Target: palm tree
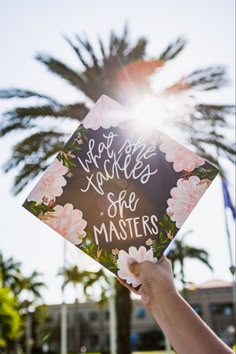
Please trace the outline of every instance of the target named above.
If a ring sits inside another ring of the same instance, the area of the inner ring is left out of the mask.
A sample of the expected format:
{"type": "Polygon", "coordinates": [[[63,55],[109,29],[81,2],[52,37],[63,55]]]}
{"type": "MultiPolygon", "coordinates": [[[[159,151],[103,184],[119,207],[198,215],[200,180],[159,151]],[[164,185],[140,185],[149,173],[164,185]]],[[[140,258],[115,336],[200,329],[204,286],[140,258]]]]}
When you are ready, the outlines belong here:
{"type": "MultiPolygon", "coordinates": [[[[5,99],[17,98],[21,101],[31,101],[24,106],[16,107],[4,113],[0,125],[0,136],[4,137],[13,132],[27,132],[27,136],[13,146],[12,155],[3,167],[6,172],[16,169],[16,176],[14,181],[13,192],[17,194],[36,176],[48,166],[51,157],[61,149],[71,132],[66,133],[60,129],[60,123],[66,119],[72,122],[81,122],[92,104],[104,93],[124,104],[129,104],[134,101],[128,97],[139,99],[146,93],[154,95],[156,99],[178,95],[184,92],[189,92],[193,98],[200,91],[218,90],[228,83],[225,68],[221,66],[211,67],[195,70],[158,94],[153,93],[150,86],[150,79],[154,73],[158,73],[160,68],[164,70],[166,63],[173,60],[185,47],[186,43],[185,39],[180,38],[168,45],[166,49],[152,60],[148,59],[146,52],[148,41],[144,38],[140,38],[132,45],[129,40],[127,25],[121,36],[111,32],[109,43],[105,45],[102,40],[98,39],[98,52],[95,51],[90,41],[77,35],[73,40],[66,37],[65,40],[74,52],[79,68],[75,70],[59,60],[46,54],[38,54],[35,59],[43,64],[49,71],[65,81],[85,96],[84,101],[64,104],[45,94],[17,88],[0,89],[0,98],[5,99]],[[54,128],[47,128],[47,122],[54,123],[54,128]]],[[[180,120],[176,122],[182,131],[186,131],[189,142],[195,145],[196,149],[203,156],[216,163],[219,156],[234,161],[235,146],[220,128],[228,126],[234,112],[234,105],[210,104],[197,100],[193,111],[184,121],[180,120]]],[[[129,353],[129,329],[131,305],[129,291],[117,283],[117,290],[118,336],[118,353],[129,353]]]]}
{"type": "Polygon", "coordinates": [[[26,298],[23,298],[20,304],[20,311],[25,318],[26,326],[26,331],[25,336],[26,341],[25,345],[26,349],[26,354],[31,354],[32,344],[31,342],[32,338],[32,318],[31,307],[35,305],[39,301],[37,300],[42,299],[41,289],[46,285],[41,281],[37,279],[42,275],[36,271],[33,271],[30,276],[26,277],[22,276],[18,280],[15,287],[15,294],[19,297],[23,297],[26,293],[26,298]]]}
{"type": "Polygon", "coordinates": [[[64,277],[62,286],[64,289],[67,285],[72,284],[74,288],[75,296],[75,309],[74,313],[75,319],[74,317],[75,333],[75,341],[78,352],[79,352],[81,339],[79,332],[80,325],[79,324],[79,313],[78,315],[79,306],[78,285],[81,285],[81,289],[84,295],[87,295],[87,297],[91,298],[90,290],[92,289],[94,285],[102,282],[104,286],[101,286],[101,292],[99,301],[102,305],[104,303],[106,296],[105,288],[108,283],[108,279],[106,275],[101,268],[98,272],[80,271],[77,265],[69,266],[60,270],[57,274],[64,277]]]}
{"type": "Polygon", "coordinates": [[[73,265],[75,266],[69,267],[69,266],[60,270],[58,273],[59,276],[63,276],[64,277],[62,287],[65,288],[68,284],[72,284],[74,288],[75,297],[75,301],[79,301],[78,293],[77,288],[79,284],[83,284],[84,279],[86,274],[88,274],[84,271],[80,271],[77,265],[73,265]]]}
{"type": "Polygon", "coordinates": [[[191,259],[195,259],[200,261],[204,264],[211,270],[213,270],[213,269],[209,262],[209,255],[207,251],[201,248],[195,248],[197,247],[190,246],[184,243],[184,238],[192,232],[193,231],[188,231],[180,238],[182,239],[176,239],[173,244],[173,246],[169,252],[168,254],[168,258],[169,258],[172,264],[173,273],[175,277],[177,276],[176,271],[176,264],[180,264],[180,279],[182,283],[183,287],[183,291],[185,292],[186,285],[185,274],[185,263],[184,263],[187,258],[191,259]]]}
{"type": "Polygon", "coordinates": [[[42,299],[41,288],[45,287],[45,283],[44,283],[38,279],[42,274],[36,271],[33,271],[30,276],[24,277],[26,276],[21,276],[18,280],[15,287],[15,292],[18,296],[21,292],[25,291],[27,294],[27,300],[24,300],[31,304],[36,303],[38,299],[42,299]]]}
{"type": "MultiPolygon", "coordinates": [[[[49,71],[64,80],[86,96],[85,101],[67,104],[63,104],[45,94],[17,88],[0,89],[0,98],[5,99],[17,98],[23,101],[29,99],[31,103],[23,107],[22,105],[4,113],[0,125],[0,138],[12,132],[27,132],[27,136],[14,145],[12,155],[4,166],[6,172],[16,168],[17,170],[13,188],[13,192],[17,194],[36,176],[49,165],[48,159],[61,149],[68,136],[65,132],[60,129],[60,122],[66,119],[78,122],[82,121],[90,107],[89,103],[94,102],[103,94],[107,94],[119,102],[129,104],[129,97],[138,96],[152,92],[149,78],[160,69],[164,70],[165,64],[176,57],[184,48],[187,42],[181,37],[167,47],[155,60],[146,60],[147,39],[139,38],[133,46],[129,42],[127,25],[120,37],[112,31],[108,47],[99,38],[98,42],[100,53],[96,54],[88,39],[76,35],[74,42],[68,38],[64,38],[74,52],[81,69],[75,70],[59,60],[46,54],[38,54],[35,59],[43,64],[49,71]],[[49,121],[56,124],[53,129],[46,128],[49,121]],[[32,98],[36,103],[32,105],[32,98]]],[[[223,134],[218,132],[218,128],[228,126],[229,118],[234,114],[234,105],[223,105],[196,103],[194,112],[187,121],[177,122],[188,131],[188,141],[193,143],[201,154],[215,161],[217,154],[228,157],[232,162],[235,151],[233,144],[223,134]]],[[[171,95],[178,95],[183,92],[189,91],[192,96],[199,91],[207,91],[220,88],[228,83],[225,67],[218,66],[197,70],[183,77],[177,82],[163,90],[156,98],[171,95]]]]}
{"type": "Polygon", "coordinates": [[[102,268],[99,271],[95,272],[89,272],[87,277],[85,277],[84,285],[84,289],[85,293],[88,297],[90,299],[92,298],[94,301],[94,294],[96,294],[97,296],[98,290],[98,284],[100,288],[98,304],[99,308],[99,315],[100,337],[100,353],[102,354],[106,352],[106,334],[104,328],[104,321],[105,323],[104,314],[104,305],[107,301],[110,295],[111,289],[111,287],[110,282],[108,277],[102,268]]]}
{"type": "MultiPolygon", "coordinates": [[[[76,352],[80,353],[80,340],[81,342],[80,333],[80,321],[78,312],[79,304],[78,285],[83,285],[84,280],[87,276],[87,272],[85,271],[80,271],[77,265],[73,265],[75,266],[69,266],[62,269],[58,272],[58,275],[64,277],[63,280],[62,288],[65,289],[65,288],[68,284],[72,284],[74,288],[75,298],[75,303],[74,320],[75,338],[76,352]]],[[[82,286],[81,288],[82,292],[84,289],[82,286]]]]}
{"type": "Polygon", "coordinates": [[[1,346],[0,352],[2,353],[1,349],[5,351],[11,352],[11,345],[13,344],[13,340],[16,340],[20,338],[22,324],[18,309],[18,302],[16,297],[12,293],[11,289],[5,288],[0,287],[0,338],[1,346]]]}
{"type": "Polygon", "coordinates": [[[13,257],[7,258],[9,259],[4,259],[2,252],[0,250],[0,287],[8,287],[14,290],[15,286],[19,279],[20,273],[20,269],[21,263],[14,260],[13,257]]]}

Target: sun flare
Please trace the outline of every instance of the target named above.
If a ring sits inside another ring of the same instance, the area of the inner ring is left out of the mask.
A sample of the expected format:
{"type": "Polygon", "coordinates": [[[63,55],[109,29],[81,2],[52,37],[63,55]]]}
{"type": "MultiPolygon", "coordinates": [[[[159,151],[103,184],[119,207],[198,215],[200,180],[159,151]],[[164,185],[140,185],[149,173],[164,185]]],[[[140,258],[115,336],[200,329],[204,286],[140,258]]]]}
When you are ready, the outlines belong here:
{"type": "Polygon", "coordinates": [[[150,131],[154,128],[167,132],[172,126],[172,129],[181,121],[188,119],[190,115],[194,113],[195,100],[188,95],[184,94],[180,94],[178,95],[157,95],[159,96],[149,95],[145,96],[142,101],[138,102],[130,111],[130,115],[133,122],[132,129],[144,132],[150,131]]]}

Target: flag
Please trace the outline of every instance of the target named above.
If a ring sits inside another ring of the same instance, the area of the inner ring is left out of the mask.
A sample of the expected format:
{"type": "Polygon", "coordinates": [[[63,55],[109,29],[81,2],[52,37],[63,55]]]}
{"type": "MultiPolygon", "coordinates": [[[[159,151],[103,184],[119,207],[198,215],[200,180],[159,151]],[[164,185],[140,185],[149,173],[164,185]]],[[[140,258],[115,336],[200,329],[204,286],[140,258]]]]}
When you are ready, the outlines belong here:
{"type": "Polygon", "coordinates": [[[226,179],[222,179],[222,183],[223,193],[225,208],[229,208],[231,211],[234,219],[236,219],[236,209],[234,205],[233,204],[228,188],[228,183],[226,179]]]}

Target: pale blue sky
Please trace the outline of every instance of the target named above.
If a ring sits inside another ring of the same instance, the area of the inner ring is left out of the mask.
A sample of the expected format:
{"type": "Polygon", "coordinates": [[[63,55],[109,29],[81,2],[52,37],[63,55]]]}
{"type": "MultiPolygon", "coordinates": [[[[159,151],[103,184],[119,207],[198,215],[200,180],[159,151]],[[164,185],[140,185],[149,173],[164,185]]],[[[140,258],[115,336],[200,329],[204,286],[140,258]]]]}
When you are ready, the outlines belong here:
{"type": "MultiPolygon", "coordinates": [[[[190,72],[197,67],[206,67],[212,65],[222,64],[227,66],[232,85],[217,94],[213,92],[206,95],[206,100],[231,103],[234,99],[234,62],[235,58],[234,41],[234,0],[210,0],[206,1],[180,0],[176,1],[156,0],[137,1],[129,0],[112,1],[104,0],[96,1],[88,0],[80,1],[44,0],[38,1],[20,0],[0,1],[1,20],[0,29],[1,63],[0,70],[0,87],[21,87],[50,94],[64,102],[74,101],[82,96],[75,90],[54,76],[47,73],[43,66],[33,59],[37,52],[46,52],[59,58],[76,68],[77,62],[74,54],[62,38],[62,34],[70,35],[87,33],[94,42],[98,34],[105,39],[112,28],[121,33],[125,20],[129,22],[131,40],[143,35],[149,39],[148,54],[155,57],[170,42],[183,34],[189,41],[188,46],[175,62],[169,64],[168,71],[161,79],[171,82],[190,72]]],[[[0,214],[1,218],[1,226],[0,247],[6,256],[12,256],[23,262],[25,273],[35,269],[44,273],[48,286],[45,297],[48,302],[60,302],[59,280],[55,277],[58,267],[62,265],[62,239],[24,210],[21,205],[32,185],[16,198],[11,195],[12,174],[6,175],[1,174],[0,190],[1,194],[0,214]]],[[[201,201],[185,225],[183,231],[194,228],[194,234],[187,239],[189,243],[208,249],[215,271],[214,275],[197,262],[187,262],[187,278],[199,282],[215,277],[225,279],[230,279],[228,268],[227,247],[225,240],[224,222],[220,181],[216,180],[201,201]]],[[[15,134],[0,142],[1,160],[3,163],[9,154],[11,143],[19,137],[15,134]]],[[[71,248],[70,257],[80,265],[92,266],[86,256],[74,256],[71,248]]],[[[16,101],[0,102],[0,111],[13,106],[16,101]]],[[[68,300],[72,299],[70,288],[67,294],[68,300]]],[[[230,176],[232,184],[234,178],[230,176]]]]}

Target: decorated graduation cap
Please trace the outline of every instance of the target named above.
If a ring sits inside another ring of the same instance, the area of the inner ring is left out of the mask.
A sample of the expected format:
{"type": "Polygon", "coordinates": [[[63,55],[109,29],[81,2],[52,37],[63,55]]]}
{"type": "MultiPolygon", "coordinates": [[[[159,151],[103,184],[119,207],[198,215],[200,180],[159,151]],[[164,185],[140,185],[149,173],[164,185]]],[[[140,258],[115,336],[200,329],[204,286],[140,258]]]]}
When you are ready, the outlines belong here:
{"type": "Polygon", "coordinates": [[[140,286],[140,281],[130,273],[128,266],[130,257],[138,262],[146,261],[157,262],[207,189],[218,172],[216,168],[199,156],[156,129],[145,132],[138,130],[125,109],[107,96],[102,96],[85,118],[83,124],[78,127],[64,147],[58,154],[29,195],[23,205],[30,212],[81,250],[134,287],[140,286]]]}

